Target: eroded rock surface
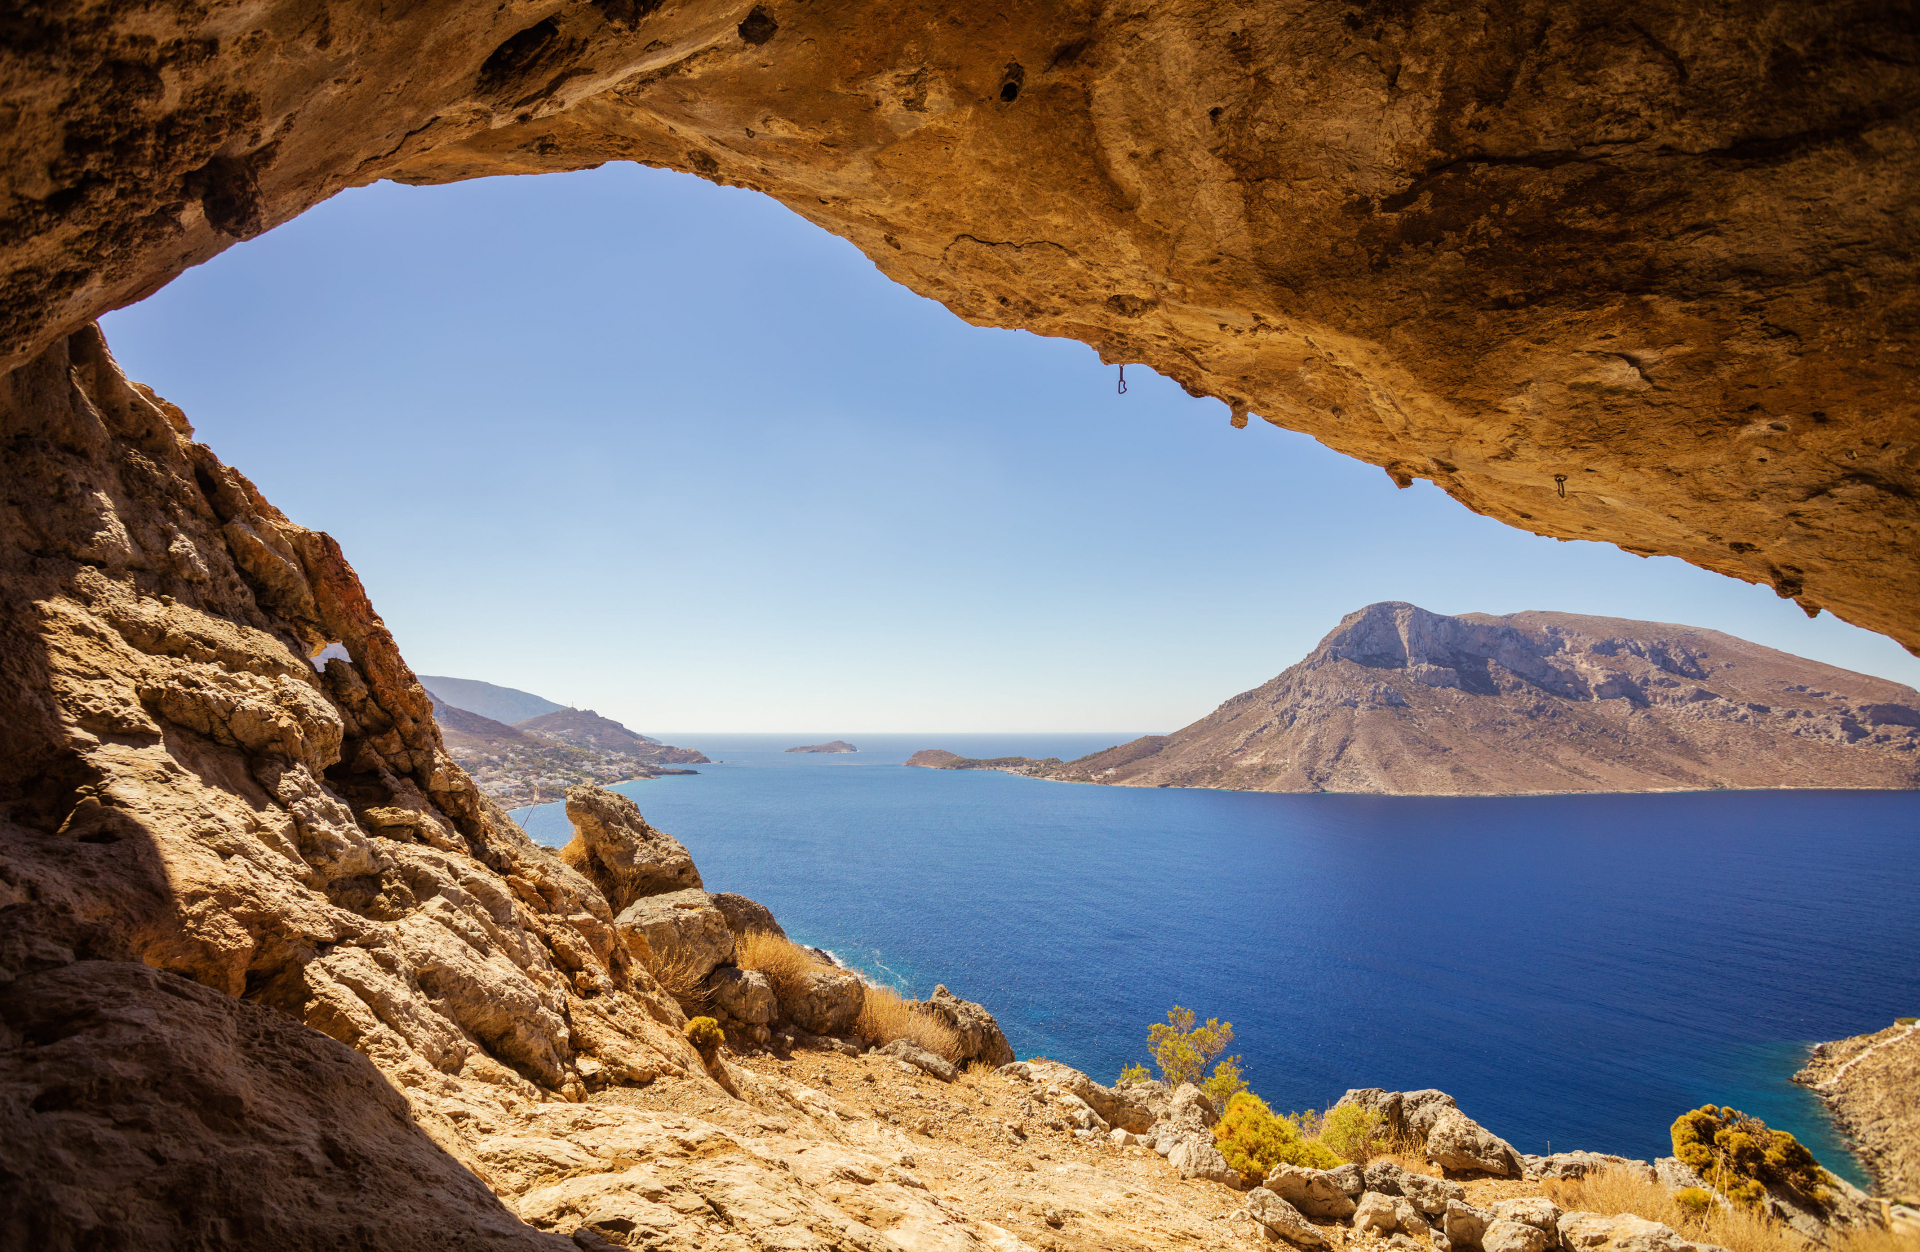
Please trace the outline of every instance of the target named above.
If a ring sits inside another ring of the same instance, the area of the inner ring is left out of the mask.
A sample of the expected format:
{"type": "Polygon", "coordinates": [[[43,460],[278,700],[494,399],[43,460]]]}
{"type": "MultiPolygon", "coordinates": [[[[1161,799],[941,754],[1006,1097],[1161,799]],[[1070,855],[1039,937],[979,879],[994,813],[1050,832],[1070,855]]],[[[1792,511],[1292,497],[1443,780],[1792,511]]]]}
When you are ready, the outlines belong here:
{"type": "Polygon", "coordinates": [[[421,183],[642,161],[765,192],[861,248],[885,273],[973,322],[1079,339],[1111,361],[1144,361],[1188,388],[1382,466],[1398,483],[1426,477],[1477,512],[1538,533],[1675,555],[1920,646],[1920,438],[1913,343],[1920,34],[1903,8],[1878,4],[1514,2],[1368,7],[1220,0],[1182,5],[1050,3],[923,10],[839,0],[803,4],[708,0],[668,7],[611,0],[503,7],[268,0],[238,17],[218,8],[157,8],[98,0],[22,19],[7,41],[0,339],[16,365],[94,317],[344,188],[386,177],[421,183]]]}
{"type": "Polygon", "coordinates": [[[589,878],[600,890],[616,913],[623,912],[641,898],[703,886],[691,855],[677,839],[650,826],[630,797],[597,786],[579,785],[567,790],[567,814],[576,834],[560,852],[560,859],[589,878]]]}
{"type": "Polygon", "coordinates": [[[1920,1026],[1910,1020],[1874,1033],[1817,1045],[1794,1080],[1809,1087],[1832,1111],[1835,1121],[1851,1139],[1874,1180],[1878,1194],[1903,1197],[1920,1195],[1920,1026]]]}

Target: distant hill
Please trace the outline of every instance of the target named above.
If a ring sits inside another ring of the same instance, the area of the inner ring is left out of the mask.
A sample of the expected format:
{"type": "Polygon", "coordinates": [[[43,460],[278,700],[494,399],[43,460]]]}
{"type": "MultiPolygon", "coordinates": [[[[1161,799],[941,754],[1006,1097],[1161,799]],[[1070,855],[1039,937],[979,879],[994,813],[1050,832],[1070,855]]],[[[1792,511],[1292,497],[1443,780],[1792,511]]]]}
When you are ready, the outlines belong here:
{"type": "Polygon", "coordinates": [[[795,747],[784,750],[788,753],[825,753],[829,754],[846,753],[854,753],[858,751],[857,747],[848,742],[841,740],[836,740],[826,743],[795,747]]]}
{"type": "Polygon", "coordinates": [[[602,717],[593,710],[562,709],[515,723],[512,729],[570,746],[620,754],[657,764],[690,764],[707,763],[709,759],[696,750],[673,747],[632,731],[619,722],[602,717]]]}
{"type": "Polygon", "coordinates": [[[433,702],[433,716],[441,729],[443,738],[450,751],[457,752],[462,749],[491,747],[507,743],[531,743],[528,736],[513,727],[447,703],[430,687],[426,689],[433,702]]]}
{"type": "Polygon", "coordinates": [[[1832,667],[1698,627],[1549,612],[1447,616],[1389,601],[1351,613],[1303,660],[1264,685],[1234,697],[1206,717],[1168,736],[1147,736],[1073,762],[924,760],[934,768],[1000,768],[1063,781],[1275,791],[1447,795],[1797,787],[1920,788],[1920,694],[1904,685],[1832,667]]]}
{"type": "Polygon", "coordinates": [[[419,675],[420,682],[447,704],[506,725],[562,710],[565,706],[524,691],[499,686],[482,681],[441,676],[419,675]]]}

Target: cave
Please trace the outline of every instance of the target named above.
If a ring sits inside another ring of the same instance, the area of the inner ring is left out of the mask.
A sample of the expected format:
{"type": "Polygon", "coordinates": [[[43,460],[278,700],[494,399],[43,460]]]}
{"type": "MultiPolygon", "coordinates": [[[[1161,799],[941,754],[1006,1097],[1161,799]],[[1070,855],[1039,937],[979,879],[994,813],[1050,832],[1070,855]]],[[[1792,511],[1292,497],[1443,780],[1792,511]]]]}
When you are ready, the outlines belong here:
{"type": "Polygon", "coordinates": [[[561,1246],[500,1207],[469,1171],[460,1089],[577,1094],[590,1075],[645,1076],[698,1062],[646,1009],[654,992],[608,936],[590,888],[547,865],[444,755],[424,696],[336,543],[291,522],[191,435],[190,417],[119,373],[93,321],[344,189],[387,179],[418,185],[640,162],[763,193],[862,250],[886,275],[973,323],[1069,338],[1219,400],[1237,427],[1258,416],[1531,533],[1680,558],[1920,648],[1920,420],[1916,420],[1920,23],[1907,5],[1494,0],[1477,3],[866,5],[843,0],[568,0],[490,6],[274,0],[240,8],[95,3],[19,10],[7,23],[0,427],[7,441],[0,681],[0,969],[9,1057],[9,1234],[51,1248],[74,1230],[137,1230],[153,1245],[561,1246]],[[473,910],[520,934],[511,1013],[490,1010],[399,936],[458,878],[473,910]],[[348,1208],[339,1187],[377,1170],[412,1178],[348,1208]],[[233,1208],[258,1169],[308,1181],[233,1208]],[[306,658],[337,641],[349,655],[316,672],[306,658]]]}

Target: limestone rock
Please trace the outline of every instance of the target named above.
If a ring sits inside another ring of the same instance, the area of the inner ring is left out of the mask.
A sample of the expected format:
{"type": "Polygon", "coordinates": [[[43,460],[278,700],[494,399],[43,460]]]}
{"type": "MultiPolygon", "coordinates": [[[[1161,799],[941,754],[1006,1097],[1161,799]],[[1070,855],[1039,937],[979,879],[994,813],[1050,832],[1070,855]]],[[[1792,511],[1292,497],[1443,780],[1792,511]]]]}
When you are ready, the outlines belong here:
{"type": "Polygon", "coordinates": [[[1394,1202],[1395,1197],[1376,1192],[1370,1191],[1363,1194],[1357,1203],[1352,1219],[1353,1230],[1360,1233],[1390,1234],[1398,1228],[1398,1211],[1394,1202]]]}
{"type": "Polygon", "coordinates": [[[791,995],[781,994],[780,1007],[782,1015],[804,1031],[818,1036],[835,1036],[847,1033],[854,1026],[864,1002],[864,983],[857,975],[840,969],[821,966],[808,971],[791,995]]]}
{"type": "Polygon", "coordinates": [[[1549,1234],[1554,1242],[1558,1241],[1557,1228],[1562,1212],[1553,1202],[1545,1197],[1535,1196],[1495,1201],[1491,1207],[1492,1217],[1497,1221],[1513,1221],[1529,1225],[1549,1234]]]}
{"type": "Polygon", "coordinates": [[[713,905],[711,896],[699,889],[687,889],[638,898],[619,915],[614,924],[636,957],[658,969],[669,966],[681,969],[688,984],[704,979],[717,966],[733,958],[735,941],[722,912],[713,905]]]}
{"type": "Polygon", "coordinates": [[[1355,1211],[1355,1203],[1343,1188],[1343,1180],[1330,1172],[1281,1163],[1268,1173],[1262,1185],[1310,1218],[1336,1220],[1350,1218],[1355,1211]]]}
{"type": "Polygon", "coordinates": [[[1450,1200],[1438,1223],[1453,1247],[1464,1251],[1479,1248],[1486,1228],[1493,1219],[1492,1214],[1458,1199],[1450,1200]]]}
{"type": "Polygon", "coordinates": [[[1666,1225],[1628,1214],[1612,1216],[1580,1212],[1565,1213],[1558,1222],[1560,1241],[1569,1252],[1591,1252],[1602,1249],[1608,1252],[1693,1252],[1708,1245],[1695,1245],[1666,1225]]]}
{"type": "Polygon", "coordinates": [[[1389,1196],[1403,1195],[1402,1181],[1409,1176],[1400,1166],[1390,1160],[1375,1160],[1368,1163],[1362,1171],[1366,1190],[1389,1196]]]}
{"type": "Polygon", "coordinates": [[[1329,1178],[1334,1181],[1349,1199],[1357,1199],[1366,1189],[1365,1177],[1362,1167],[1353,1163],[1348,1163],[1326,1172],[1329,1178]]]}
{"type": "Polygon", "coordinates": [[[1058,1062],[1040,1060],[1003,1068],[1030,1081],[1055,1086],[1084,1102],[1107,1124],[1124,1128],[1135,1134],[1145,1134],[1157,1120],[1149,1102],[1155,1092],[1163,1089],[1163,1084],[1136,1084],[1108,1089],[1081,1072],[1058,1062]]]}
{"type": "Polygon", "coordinates": [[[1547,1252],[1554,1242],[1554,1236],[1547,1231],[1528,1223],[1496,1217],[1486,1228],[1480,1241],[1484,1252],[1547,1252]]]}
{"type": "Polygon", "coordinates": [[[0,985],[0,1086],[14,1095],[0,1104],[0,1167],[8,1179],[0,1216],[0,1243],[13,1249],[109,1245],[239,1247],[230,1231],[245,1231],[245,1245],[316,1251],[352,1246],[570,1251],[566,1238],[528,1228],[410,1116],[407,1102],[364,1056],[280,1013],[132,962],[81,961],[24,974],[0,985]]]}
{"type": "Polygon", "coordinates": [[[1440,1112],[1432,1121],[1425,1148],[1428,1158],[1445,1169],[1459,1171],[1482,1171],[1500,1176],[1520,1176],[1523,1171],[1517,1152],[1509,1144],[1495,1136],[1456,1109],[1449,1107],[1440,1112]]]}
{"type": "Polygon", "coordinates": [[[736,940],[750,933],[761,932],[785,938],[786,934],[769,909],[739,893],[724,892],[711,895],[712,902],[722,913],[736,940]]]}
{"type": "Polygon", "coordinates": [[[962,1063],[977,1061],[997,1068],[1012,1061],[1015,1054],[993,1015],[983,1005],[958,998],[943,985],[938,985],[924,1005],[947,1022],[959,1037],[961,1050],[958,1060],[962,1063]]]}
{"type": "Polygon", "coordinates": [[[944,1082],[953,1082],[957,1076],[955,1067],[944,1058],[906,1039],[897,1039],[878,1050],[883,1054],[895,1057],[944,1082]]]}
{"type": "Polygon", "coordinates": [[[567,789],[566,812],[576,834],[560,854],[562,860],[594,881],[616,914],[626,911],[637,899],[703,886],[690,854],[678,840],[650,826],[630,798],[589,783],[567,789]]]}
{"type": "Polygon", "coordinates": [[[1218,1149],[1210,1132],[1185,1132],[1178,1135],[1165,1155],[1167,1160],[1179,1173],[1182,1178],[1199,1178],[1237,1189],[1246,1185],[1239,1173],[1230,1166],[1218,1149]]]}
{"type": "Polygon", "coordinates": [[[1305,1218],[1299,1210],[1279,1195],[1264,1187],[1256,1187],[1248,1193],[1244,1206],[1249,1216],[1263,1228],[1270,1239],[1285,1241],[1302,1249],[1317,1249],[1330,1245],[1326,1235],[1305,1218]]]}
{"type": "Polygon", "coordinates": [[[730,966],[712,969],[706,980],[712,1005],[735,1020],[754,1026],[765,1026],[774,1020],[778,1007],[774,989],[766,974],[757,970],[745,970],[730,966]]]}
{"type": "Polygon", "coordinates": [[[1643,1177],[1651,1177],[1649,1163],[1619,1156],[1585,1151],[1572,1151],[1548,1156],[1522,1155],[1521,1160],[1528,1176],[1541,1179],[1576,1179],[1608,1169],[1624,1169],[1643,1177]]]}
{"type": "Polygon", "coordinates": [[[1410,1172],[1403,1172],[1398,1180],[1401,1194],[1408,1198],[1423,1214],[1433,1216],[1445,1213],[1450,1203],[1466,1199],[1466,1191],[1459,1184],[1410,1172]]]}

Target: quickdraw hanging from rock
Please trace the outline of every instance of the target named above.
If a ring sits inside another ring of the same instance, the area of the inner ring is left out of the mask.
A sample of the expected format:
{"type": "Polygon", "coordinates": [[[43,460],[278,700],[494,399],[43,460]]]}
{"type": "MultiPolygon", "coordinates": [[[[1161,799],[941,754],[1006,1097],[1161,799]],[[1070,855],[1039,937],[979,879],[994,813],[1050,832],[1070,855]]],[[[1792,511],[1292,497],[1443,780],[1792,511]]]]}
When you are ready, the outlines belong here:
{"type": "Polygon", "coordinates": [[[1124,372],[1124,364],[1119,366],[1119,377],[1117,393],[1122,395],[1126,394],[1128,390],[1124,372]]]}
{"type": "Polygon", "coordinates": [[[1554,478],[1559,496],[1562,500],[1566,498],[1565,484],[1567,480],[1567,476],[1563,474],[1555,474],[1554,478]]]}

